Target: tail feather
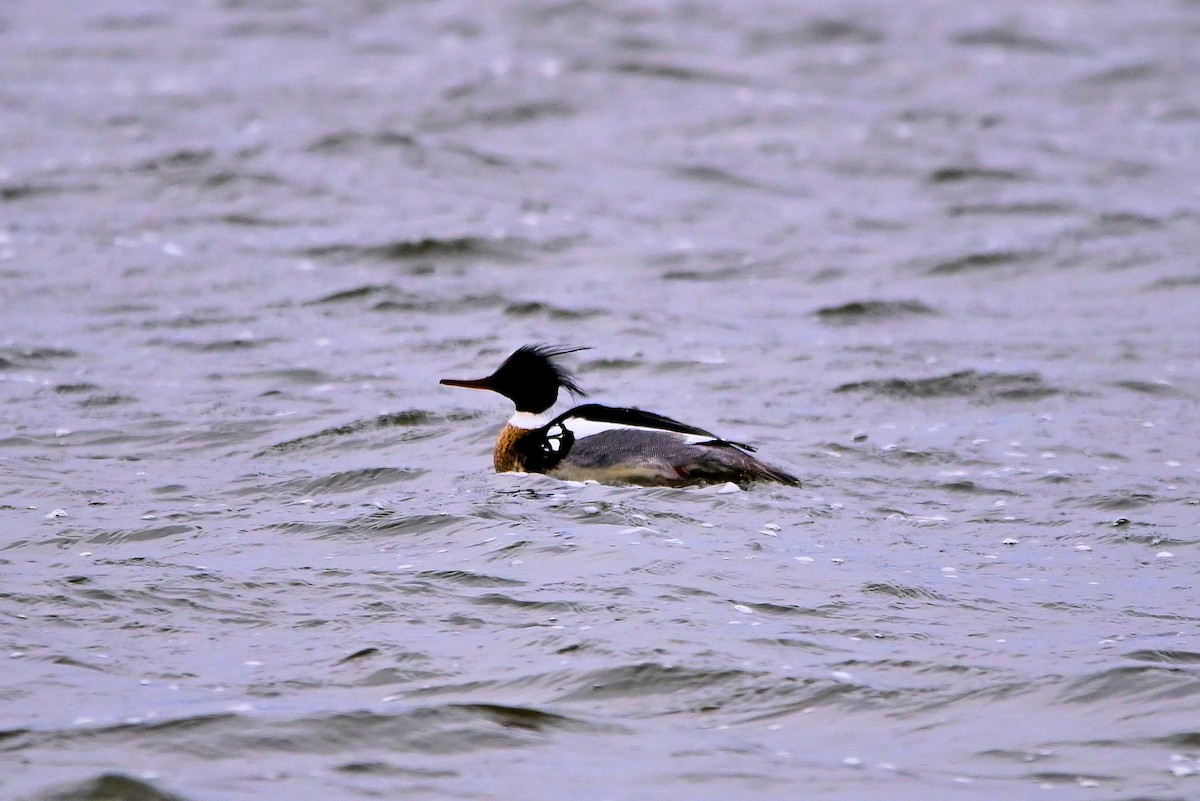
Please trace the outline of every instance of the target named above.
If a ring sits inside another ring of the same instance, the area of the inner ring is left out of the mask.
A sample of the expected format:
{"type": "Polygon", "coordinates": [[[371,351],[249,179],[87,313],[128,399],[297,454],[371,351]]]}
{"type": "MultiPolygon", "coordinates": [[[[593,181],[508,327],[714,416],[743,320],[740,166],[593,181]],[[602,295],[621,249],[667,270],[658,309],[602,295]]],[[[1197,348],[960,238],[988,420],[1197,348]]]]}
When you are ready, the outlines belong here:
{"type": "Polygon", "coordinates": [[[690,458],[683,464],[676,464],[675,469],[685,481],[712,480],[742,482],[758,480],[772,481],[789,486],[800,486],[800,480],[792,474],[752,456],[732,443],[720,442],[691,446],[690,458]]]}
{"type": "Polygon", "coordinates": [[[756,459],[754,461],[754,473],[755,477],[765,480],[773,481],[784,485],[797,487],[801,486],[800,480],[795,476],[779,468],[756,459]]]}

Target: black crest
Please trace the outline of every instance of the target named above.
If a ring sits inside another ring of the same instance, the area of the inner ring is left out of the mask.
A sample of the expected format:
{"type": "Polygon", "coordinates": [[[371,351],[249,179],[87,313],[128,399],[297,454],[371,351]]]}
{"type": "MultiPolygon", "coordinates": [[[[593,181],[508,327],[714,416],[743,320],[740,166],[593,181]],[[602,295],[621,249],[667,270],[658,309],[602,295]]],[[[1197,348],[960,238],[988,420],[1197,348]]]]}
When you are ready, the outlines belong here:
{"type": "Polygon", "coordinates": [[[554,406],[560,387],[577,396],[585,394],[569,371],[555,360],[559,357],[586,348],[542,345],[527,345],[519,348],[489,378],[493,389],[513,400],[518,411],[539,413],[554,406]]]}

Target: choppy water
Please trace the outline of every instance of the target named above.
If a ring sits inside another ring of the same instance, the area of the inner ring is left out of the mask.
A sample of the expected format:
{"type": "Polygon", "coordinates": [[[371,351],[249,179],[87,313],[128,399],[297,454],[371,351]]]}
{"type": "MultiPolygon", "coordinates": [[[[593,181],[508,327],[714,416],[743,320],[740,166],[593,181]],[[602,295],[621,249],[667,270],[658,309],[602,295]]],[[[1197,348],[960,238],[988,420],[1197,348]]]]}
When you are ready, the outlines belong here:
{"type": "Polygon", "coordinates": [[[1193,2],[520,2],[24,2],[0,8],[0,284],[4,294],[0,341],[0,794],[7,798],[904,799],[1179,799],[1200,797],[1200,264],[1200,6],[1193,2]],[[490,472],[490,441],[509,410],[502,399],[437,387],[437,378],[487,372],[516,345],[538,341],[594,346],[573,362],[596,401],[645,406],[749,442],[803,479],[804,488],[674,490],[582,486],[490,472]]]}

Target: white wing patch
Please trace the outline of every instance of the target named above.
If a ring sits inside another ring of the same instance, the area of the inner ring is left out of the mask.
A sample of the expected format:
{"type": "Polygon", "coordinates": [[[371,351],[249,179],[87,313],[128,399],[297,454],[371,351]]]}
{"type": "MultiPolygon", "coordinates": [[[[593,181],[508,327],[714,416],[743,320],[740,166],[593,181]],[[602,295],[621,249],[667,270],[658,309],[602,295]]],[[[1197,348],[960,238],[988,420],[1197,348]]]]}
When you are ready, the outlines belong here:
{"type": "Polygon", "coordinates": [[[651,426],[637,426],[628,424],[597,421],[579,417],[568,417],[560,423],[569,430],[576,439],[583,439],[607,431],[624,429],[629,430],[653,431],[676,437],[688,444],[694,444],[714,441],[715,437],[711,435],[686,434],[658,428],[651,426]]]}

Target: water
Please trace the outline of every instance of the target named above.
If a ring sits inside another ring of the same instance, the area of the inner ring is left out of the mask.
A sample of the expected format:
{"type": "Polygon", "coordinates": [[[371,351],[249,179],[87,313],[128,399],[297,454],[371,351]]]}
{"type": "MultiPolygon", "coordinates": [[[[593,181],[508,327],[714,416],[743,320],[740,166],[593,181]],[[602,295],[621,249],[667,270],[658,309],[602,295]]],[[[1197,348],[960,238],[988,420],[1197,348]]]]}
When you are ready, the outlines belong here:
{"type": "Polygon", "coordinates": [[[70,4],[30,0],[0,9],[0,287],[0,520],[0,790],[6,798],[907,799],[1182,799],[1200,795],[1200,688],[1196,565],[1200,540],[1200,271],[1200,99],[1195,2],[1013,3],[562,2],[70,4]],[[595,401],[643,406],[760,446],[761,456],[801,475],[803,488],[671,490],[580,485],[490,472],[490,441],[510,410],[500,398],[438,387],[439,377],[483,374],[526,341],[593,346],[570,360],[595,401]]]}

